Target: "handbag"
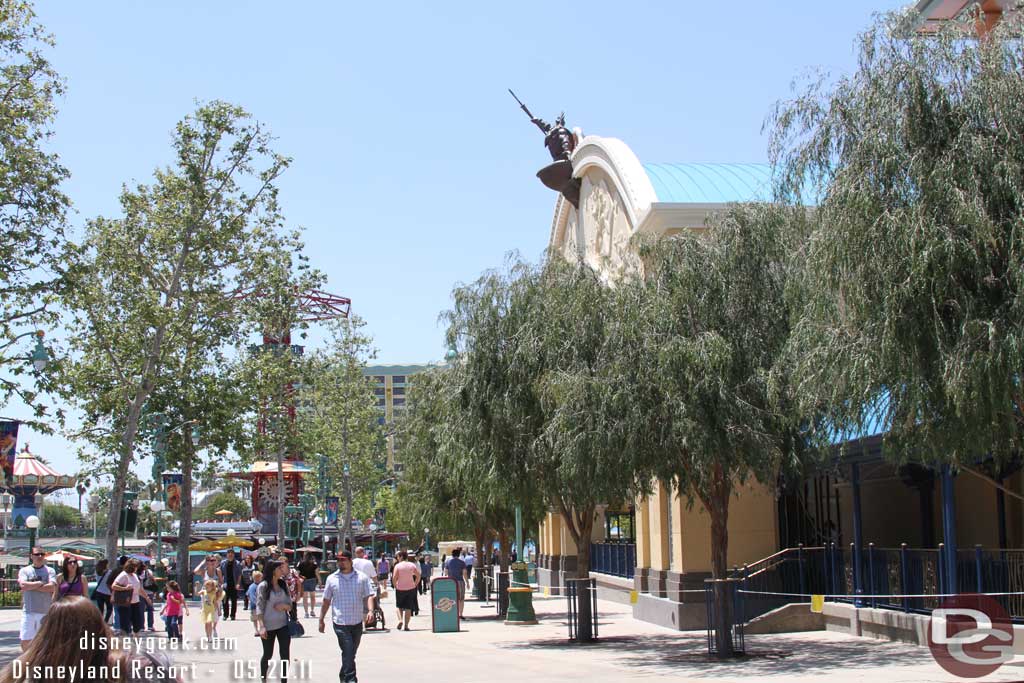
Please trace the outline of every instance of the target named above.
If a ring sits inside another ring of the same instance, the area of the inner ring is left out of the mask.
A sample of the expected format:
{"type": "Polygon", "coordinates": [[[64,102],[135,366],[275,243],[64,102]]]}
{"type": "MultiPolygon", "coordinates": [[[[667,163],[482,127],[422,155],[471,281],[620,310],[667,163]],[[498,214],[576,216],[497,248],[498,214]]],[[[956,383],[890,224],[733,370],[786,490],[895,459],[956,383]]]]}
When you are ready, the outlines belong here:
{"type": "Polygon", "coordinates": [[[303,625],[297,620],[290,620],[288,624],[288,630],[290,637],[295,638],[304,636],[305,632],[303,625]]]}
{"type": "Polygon", "coordinates": [[[128,606],[131,604],[132,590],[120,591],[115,591],[113,591],[113,604],[116,606],[128,606]]]}

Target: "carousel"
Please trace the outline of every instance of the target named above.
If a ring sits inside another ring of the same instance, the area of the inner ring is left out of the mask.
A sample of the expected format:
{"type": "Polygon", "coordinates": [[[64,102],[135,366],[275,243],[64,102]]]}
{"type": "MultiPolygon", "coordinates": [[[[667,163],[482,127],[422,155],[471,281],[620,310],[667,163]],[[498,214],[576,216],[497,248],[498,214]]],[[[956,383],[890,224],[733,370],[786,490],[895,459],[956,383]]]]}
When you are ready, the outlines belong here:
{"type": "Polygon", "coordinates": [[[76,483],[75,477],[57,473],[54,469],[31,453],[27,442],[23,449],[16,456],[12,473],[0,486],[6,492],[13,495],[13,507],[10,514],[11,526],[16,529],[26,529],[26,522],[30,516],[38,515],[38,507],[41,503],[41,496],[65,488],[74,488],[76,483]]]}

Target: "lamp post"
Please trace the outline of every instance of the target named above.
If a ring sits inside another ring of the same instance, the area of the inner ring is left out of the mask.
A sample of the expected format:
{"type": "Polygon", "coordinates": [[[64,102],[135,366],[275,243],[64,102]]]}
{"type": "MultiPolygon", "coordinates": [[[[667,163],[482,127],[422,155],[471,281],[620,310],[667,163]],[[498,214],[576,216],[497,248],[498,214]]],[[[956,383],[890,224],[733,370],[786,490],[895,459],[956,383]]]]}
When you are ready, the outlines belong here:
{"type": "Polygon", "coordinates": [[[40,524],[40,520],[38,516],[34,515],[30,515],[25,521],[26,526],[30,529],[30,534],[29,549],[30,553],[35,546],[37,530],[40,524]]]}
{"type": "Polygon", "coordinates": [[[41,373],[47,366],[49,358],[48,353],[42,342],[44,335],[44,331],[37,331],[35,334],[37,338],[35,346],[31,355],[31,360],[34,368],[37,373],[41,373]]]}
{"type": "Polygon", "coordinates": [[[430,529],[428,528],[424,528],[425,542],[424,540],[425,550],[428,554],[430,551],[430,535],[429,537],[430,529]]]}
{"type": "Polygon", "coordinates": [[[125,491],[123,494],[123,503],[121,513],[121,552],[123,556],[125,553],[125,536],[128,523],[128,512],[132,509],[138,493],[131,491],[125,491]]]}
{"type": "Polygon", "coordinates": [[[157,559],[156,566],[157,572],[162,572],[162,539],[161,514],[165,508],[165,504],[160,500],[155,500],[150,503],[150,510],[156,514],[157,548],[157,559]]]}
{"type": "Polygon", "coordinates": [[[323,568],[323,560],[326,544],[324,540],[323,519],[320,515],[316,515],[313,519],[314,526],[320,529],[321,537],[321,549],[322,551],[318,560],[318,570],[323,568]]]}
{"type": "Polygon", "coordinates": [[[369,527],[371,531],[371,548],[374,558],[376,558],[375,537],[376,532],[378,527],[376,523],[371,523],[369,527]]]}
{"type": "Polygon", "coordinates": [[[78,506],[79,522],[79,526],[83,526],[82,513],[82,498],[88,488],[88,484],[83,481],[79,481],[76,485],[76,491],[78,494],[78,506]]]}

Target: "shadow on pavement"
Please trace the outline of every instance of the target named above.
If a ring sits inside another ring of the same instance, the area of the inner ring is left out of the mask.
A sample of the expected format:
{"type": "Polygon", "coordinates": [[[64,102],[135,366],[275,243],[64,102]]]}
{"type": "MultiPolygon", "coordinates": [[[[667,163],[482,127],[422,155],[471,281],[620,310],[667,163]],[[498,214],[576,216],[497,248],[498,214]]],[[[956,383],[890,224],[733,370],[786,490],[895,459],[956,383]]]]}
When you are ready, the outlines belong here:
{"type": "Polygon", "coordinates": [[[511,650],[561,650],[583,649],[590,653],[607,652],[614,655],[618,664],[636,670],[677,674],[687,672],[699,673],[700,677],[778,675],[786,672],[811,671],[824,675],[831,671],[881,667],[926,665],[934,661],[927,650],[908,649],[908,645],[875,640],[829,640],[808,638],[796,639],[775,636],[747,637],[747,655],[729,660],[708,657],[706,637],[702,634],[651,634],[630,636],[611,636],[586,644],[569,643],[565,637],[500,643],[499,647],[511,650]]]}
{"type": "Polygon", "coordinates": [[[21,654],[19,629],[12,631],[0,632],[0,663],[6,663],[12,660],[21,654]]]}

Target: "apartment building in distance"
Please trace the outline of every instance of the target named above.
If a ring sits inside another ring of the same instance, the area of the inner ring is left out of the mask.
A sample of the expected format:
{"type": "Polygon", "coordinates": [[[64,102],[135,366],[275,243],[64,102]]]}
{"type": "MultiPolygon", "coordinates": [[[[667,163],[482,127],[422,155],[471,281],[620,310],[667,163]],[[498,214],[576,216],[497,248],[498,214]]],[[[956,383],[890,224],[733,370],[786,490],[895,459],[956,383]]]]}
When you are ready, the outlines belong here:
{"type": "MultiPolygon", "coordinates": [[[[434,367],[431,363],[418,365],[372,365],[364,368],[363,373],[373,382],[377,408],[383,413],[378,419],[380,425],[391,425],[402,416],[406,406],[408,385],[411,376],[434,367]]],[[[398,474],[402,473],[401,446],[393,433],[387,437],[387,468],[398,474]]]]}

